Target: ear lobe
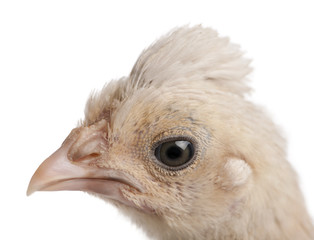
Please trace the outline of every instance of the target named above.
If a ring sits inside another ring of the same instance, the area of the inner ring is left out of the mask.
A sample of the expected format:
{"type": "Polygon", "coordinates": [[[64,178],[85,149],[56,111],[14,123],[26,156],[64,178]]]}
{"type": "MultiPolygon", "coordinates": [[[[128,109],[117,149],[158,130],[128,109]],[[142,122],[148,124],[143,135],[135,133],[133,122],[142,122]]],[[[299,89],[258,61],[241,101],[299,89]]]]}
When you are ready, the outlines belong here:
{"type": "Polygon", "coordinates": [[[224,166],[222,168],[217,179],[216,183],[220,184],[222,189],[226,190],[230,190],[236,187],[242,186],[243,185],[248,182],[249,177],[251,176],[252,170],[251,168],[244,160],[236,158],[228,158],[224,166]]]}

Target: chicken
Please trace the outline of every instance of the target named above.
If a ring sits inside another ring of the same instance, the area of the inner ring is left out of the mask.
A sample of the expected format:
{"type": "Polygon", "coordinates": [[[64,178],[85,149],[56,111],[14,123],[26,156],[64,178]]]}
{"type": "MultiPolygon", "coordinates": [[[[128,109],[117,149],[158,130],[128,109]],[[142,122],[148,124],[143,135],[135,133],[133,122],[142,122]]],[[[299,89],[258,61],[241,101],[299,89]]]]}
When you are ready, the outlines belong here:
{"type": "Polygon", "coordinates": [[[298,185],[296,174],[286,159],[285,142],[274,124],[263,111],[245,98],[250,89],[247,84],[247,76],[251,70],[249,60],[245,59],[239,47],[229,42],[228,38],[219,37],[215,30],[199,26],[191,27],[185,26],[174,30],[154,43],[141,54],[129,76],[109,83],[99,92],[91,95],[85,108],[85,118],[69,135],[58,150],[43,162],[32,177],[27,192],[28,196],[36,191],[78,190],[88,192],[112,203],[142,228],[152,239],[203,239],[274,240],[278,239],[303,240],[314,239],[314,229],[298,185]]]}

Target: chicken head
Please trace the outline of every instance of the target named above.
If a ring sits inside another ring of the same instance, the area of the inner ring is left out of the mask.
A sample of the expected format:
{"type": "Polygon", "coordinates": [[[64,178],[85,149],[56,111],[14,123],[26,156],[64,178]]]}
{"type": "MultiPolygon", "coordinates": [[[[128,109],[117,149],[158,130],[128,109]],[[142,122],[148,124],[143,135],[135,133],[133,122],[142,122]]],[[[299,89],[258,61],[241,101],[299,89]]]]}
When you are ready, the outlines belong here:
{"type": "Polygon", "coordinates": [[[221,37],[213,30],[199,26],[175,29],[145,50],[138,59],[129,76],[110,82],[99,92],[91,95],[86,105],[85,118],[77,128],[73,129],[60,148],[41,164],[31,179],[27,194],[37,191],[74,190],[85,191],[111,202],[132,219],[150,236],[157,239],[309,239],[314,239],[313,227],[305,207],[295,173],[285,158],[285,141],[280,135],[275,125],[261,109],[247,100],[244,96],[251,90],[246,83],[248,73],[252,70],[249,66],[250,61],[244,58],[238,46],[230,43],[228,38],[221,37]]]}

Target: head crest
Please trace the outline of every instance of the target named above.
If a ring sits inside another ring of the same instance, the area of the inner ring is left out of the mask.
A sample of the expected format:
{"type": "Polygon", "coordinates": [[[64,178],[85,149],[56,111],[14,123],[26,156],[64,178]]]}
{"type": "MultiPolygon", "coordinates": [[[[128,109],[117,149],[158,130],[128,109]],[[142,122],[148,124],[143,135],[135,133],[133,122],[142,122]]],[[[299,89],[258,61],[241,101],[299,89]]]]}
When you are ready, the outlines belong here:
{"type": "Polygon", "coordinates": [[[240,50],[239,46],[231,43],[228,38],[218,36],[217,32],[209,28],[204,28],[199,25],[194,27],[183,27],[175,29],[165,36],[161,38],[143,52],[132,69],[129,80],[130,86],[135,89],[153,85],[157,87],[162,85],[166,82],[185,80],[193,81],[198,80],[206,80],[215,82],[219,90],[237,94],[242,96],[249,91],[249,87],[245,84],[246,76],[252,70],[249,66],[250,60],[243,58],[243,54],[240,50]]]}
{"type": "Polygon", "coordinates": [[[136,90],[151,87],[158,88],[167,84],[176,85],[182,81],[187,82],[193,89],[193,81],[197,81],[197,85],[202,85],[202,81],[207,81],[206,88],[213,88],[207,90],[215,91],[242,96],[251,89],[245,83],[247,74],[252,70],[249,66],[250,61],[244,58],[239,46],[231,43],[228,38],[218,36],[217,32],[209,28],[204,28],[200,26],[190,27],[185,26],[174,30],[162,37],[157,41],[141,53],[129,76],[116,81],[111,82],[103,88],[101,92],[92,95],[87,103],[85,113],[86,121],[90,123],[111,115],[110,113],[126,98],[132,95],[136,90]]]}

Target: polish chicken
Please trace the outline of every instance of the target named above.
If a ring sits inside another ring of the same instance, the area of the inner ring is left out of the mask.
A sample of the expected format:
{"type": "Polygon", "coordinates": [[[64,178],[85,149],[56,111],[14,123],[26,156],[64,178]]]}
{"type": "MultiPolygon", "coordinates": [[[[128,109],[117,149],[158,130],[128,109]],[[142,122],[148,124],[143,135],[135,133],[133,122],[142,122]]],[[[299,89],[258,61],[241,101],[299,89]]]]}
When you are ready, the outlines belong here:
{"type": "Polygon", "coordinates": [[[246,95],[250,90],[247,84],[247,75],[251,72],[250,61],[245,58],[238,46],[231,43],[228,38],[220,37],[214,30],[200,26],[190,27],[185,26],[174,30],[143,51],[133,68],[129,76],[110,82],[100,91],[91,95],[86,105],[85,116],[77,128],[73,129],[60,148],[42,163],[31,179],[27,193],[29,195],[36,191],[78,190],[88,192],[112,203],[127,215],[153,239],[242,240],[307,240],[314,239],[314,230],[298,185],[296,174],[286,159],[285,142],[275,125],[261,109],[246,99],[246,95]]]}

